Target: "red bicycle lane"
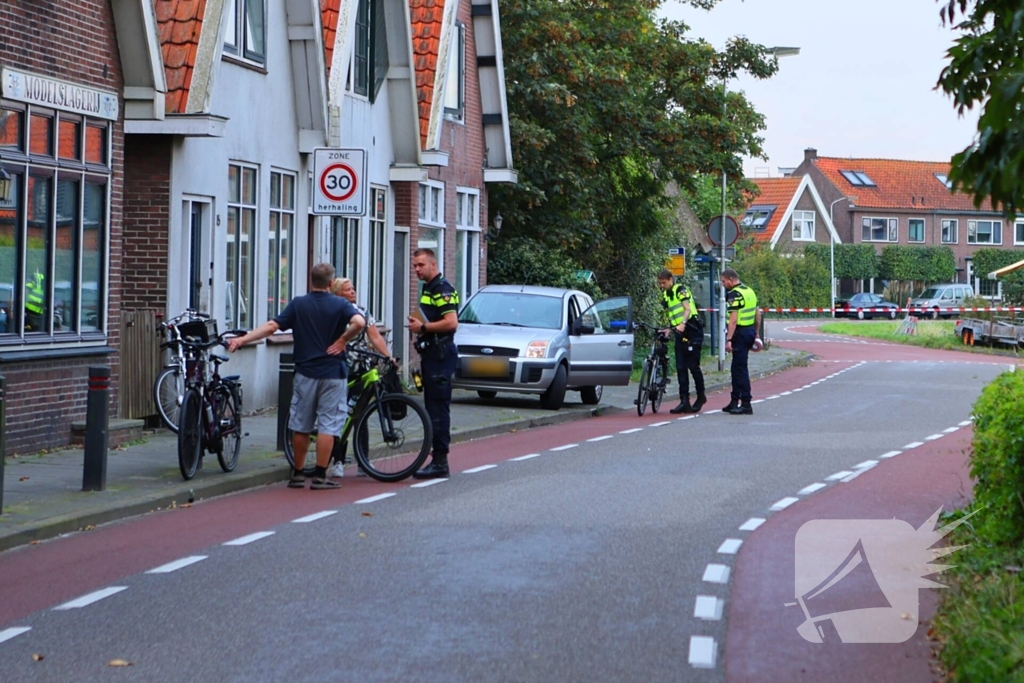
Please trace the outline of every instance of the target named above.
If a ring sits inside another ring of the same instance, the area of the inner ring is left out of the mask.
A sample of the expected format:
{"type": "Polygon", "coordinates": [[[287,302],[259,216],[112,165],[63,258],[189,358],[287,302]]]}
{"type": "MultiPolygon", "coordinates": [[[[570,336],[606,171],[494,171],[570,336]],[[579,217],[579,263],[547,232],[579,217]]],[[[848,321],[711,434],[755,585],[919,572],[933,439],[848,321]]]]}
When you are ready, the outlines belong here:
{"type": "MultiPolygon", "coordinates": [[[[251,533],[268,530],[304,516],[341,507],[383,493],[401,493],[415,483],[412,479],[392,485],[362,477],[345,477],[340,491],[292,490],[280,484],[151,513],[0,554],[0,626],[139,573],[251,533]]],[[[667,400],[659,412],[637,417],[635,410],[617,412],[579,421],[521,431],[454,445],[450,457],[454,476],[463,471],[604,436],[677,419],[667,412],[672,403],[667,400]]],[[[756,396],[766,396],[805,386],[845,366],[841,365],[797,367],[753,382],[756,396]]],[[[701,417],[721,409],[729,400],[728,391],[709,393],[709,400],[701,417]]],[[[743,419],[722,415],[719,419],[743,419]]]]}

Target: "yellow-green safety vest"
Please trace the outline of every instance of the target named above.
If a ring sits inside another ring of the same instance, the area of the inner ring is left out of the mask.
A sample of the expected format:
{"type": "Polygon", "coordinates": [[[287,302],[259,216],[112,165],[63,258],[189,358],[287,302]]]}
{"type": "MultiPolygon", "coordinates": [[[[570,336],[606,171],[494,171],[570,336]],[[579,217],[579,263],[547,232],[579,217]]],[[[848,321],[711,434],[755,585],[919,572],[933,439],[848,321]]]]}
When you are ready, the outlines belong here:
{"type": "Polygon", "coordinates": [[[737,325],[741,327],[745,327],[754,325],[756,321],[757,303],[757,297],[754,291],[745,285],[741,283],[731,290],[741,295],[742,299],[742,305],[731,309],[738,311],[737,318],[737,325]]]}
{"type": "Polygon", "coordinates": [[[26,302],[25,307],[30,313],[43,315],[45,308],[44,275],[40,273],[35,273],[34,280],[26,283],[26,302]]]}
{"type": "Polygon", "coordinates": [[[683,304],[689,300],[691,305],[690,315],[691,319],[697,317],[697,312],[693,303],[692,294],[688,288],[682,285],[676,284],[663,292],[663,300],[666,306],[669,323],[673,328],[684,322],[684,309],[683,304]]]}

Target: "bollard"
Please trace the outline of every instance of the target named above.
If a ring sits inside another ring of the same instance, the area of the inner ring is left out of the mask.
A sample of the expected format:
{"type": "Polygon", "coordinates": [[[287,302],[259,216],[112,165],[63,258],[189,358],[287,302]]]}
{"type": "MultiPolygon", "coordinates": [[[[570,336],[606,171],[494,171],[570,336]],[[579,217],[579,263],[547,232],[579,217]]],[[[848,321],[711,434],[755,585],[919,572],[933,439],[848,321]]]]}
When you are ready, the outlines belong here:
{"type": "Polygon", "coordinates": [[[106,487],[109,423],[109,401],[110,367],[89,367],[89,379],[87,401],[86,429],[84,445],[83,491],[103,491],[106,487]]]}
{"type": "Polygon", "coordinates": [[[279,369],[277,436],[277,450],[283,452],[286,429],[286,421],[293,393],[294,379],[294,353],[283,353],[280,356],[279,369]]]}
{"type": "Polygon", "coordinates": [[[6,451],[6,402],[5,398],[6,384],[5,376],[0,375],[0,515],[3,511],[4,468],[5,453],[6,451]]]}

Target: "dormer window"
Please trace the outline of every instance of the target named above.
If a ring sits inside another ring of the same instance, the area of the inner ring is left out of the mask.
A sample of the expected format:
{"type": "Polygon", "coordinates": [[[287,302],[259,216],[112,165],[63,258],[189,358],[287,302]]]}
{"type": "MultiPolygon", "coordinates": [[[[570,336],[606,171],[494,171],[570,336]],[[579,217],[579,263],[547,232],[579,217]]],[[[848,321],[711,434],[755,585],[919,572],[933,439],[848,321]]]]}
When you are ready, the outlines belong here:
{"type": "Polygon", "coordinates": [[[465,25],[460,22],[456,22],[449,48],[449,56],[446,69],[444,99],[444,111],[447,116],[462,120],[465,97],[465,25]]]}
{"type": "Polygon", "coordinates": [[[952,189],[952,183],[949,179],[947,175],[943,174],[934,174],[936,179],[944,185],[948,189],[952,189]]]}
{"type": "Polygon", "coordinates": [[[266,14],[264,0],[228,0],[229,8],[227,16],[224,51],[231,55],[262,65],[266,63],[266,29],[265,18],[266,14]]]}
{"type": "Polygon", "coordinates": [[[851,185],[859,187],[875,187],[876,185],[872,179],[863,171],[841,170],[840,173],[851,185]]]}
{"type": "Polygon", "coordinates": [[[769,222],[776,208],[775,206],[752,206],[746,212],[741,221],[741,227],[751,230],[764,230],[769,222]]]}

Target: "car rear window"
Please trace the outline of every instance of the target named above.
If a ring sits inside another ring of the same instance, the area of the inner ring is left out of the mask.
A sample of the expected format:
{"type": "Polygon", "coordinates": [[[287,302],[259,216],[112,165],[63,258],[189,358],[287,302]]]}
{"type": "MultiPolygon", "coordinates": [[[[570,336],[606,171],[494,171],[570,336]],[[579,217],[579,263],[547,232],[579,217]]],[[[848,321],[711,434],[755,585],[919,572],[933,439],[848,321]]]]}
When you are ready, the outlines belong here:
{"type": "Polygon", "coordinates": [[[534,295],[512,292],[477,292],[459,313],[460,322],[503,325],[547,329],[560,329],[562,325],[562,298],[534,295]]]}

